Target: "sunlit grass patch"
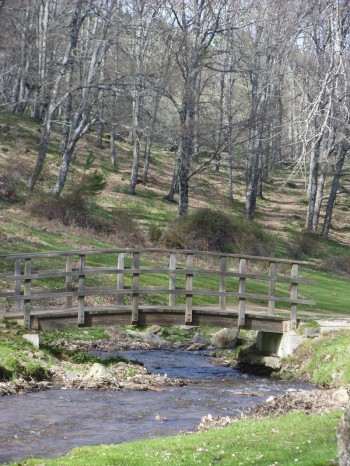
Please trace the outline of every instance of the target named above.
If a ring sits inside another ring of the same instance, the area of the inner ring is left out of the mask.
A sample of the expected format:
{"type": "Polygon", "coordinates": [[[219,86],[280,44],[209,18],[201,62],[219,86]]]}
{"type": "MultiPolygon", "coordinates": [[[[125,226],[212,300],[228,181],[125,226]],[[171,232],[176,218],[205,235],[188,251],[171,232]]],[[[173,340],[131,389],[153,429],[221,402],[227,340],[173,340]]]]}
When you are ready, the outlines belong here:
{"type": "Polygon", "coordinates": [[[231,426],[191,435],[180,435],[118,445],[104,445],[74,449],[66,456],[53,460],[28,460],[25,464],[30,465],[41,464],[66,466],[70,464],[89,466],[115,465],[122,466],[161,466],[165,464],[170,466],[202,464],[207,466],[217,464],[231,466],[245,466],[254,464],[260,466],[279,465],[288,466],[298,464],[305,466],[330,466],[337,459],[337,449],[335,433],[339,418],[339,412],[329,414],[309,416],[299,412],[283,416],[258,420],[251,419],[241,421],[231,426]]]}

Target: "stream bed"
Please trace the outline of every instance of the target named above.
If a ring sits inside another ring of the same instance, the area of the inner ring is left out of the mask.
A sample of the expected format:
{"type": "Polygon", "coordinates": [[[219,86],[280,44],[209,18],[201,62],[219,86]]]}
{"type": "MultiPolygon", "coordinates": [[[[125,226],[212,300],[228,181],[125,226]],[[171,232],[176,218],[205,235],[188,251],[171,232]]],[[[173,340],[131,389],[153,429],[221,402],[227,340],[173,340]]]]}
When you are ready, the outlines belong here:
{"type": "MultiPolygon", "coordinates": [[[[47,391],[32,393],[20,396],[6,396],[0,399],[0,460],[2,464],[31,457],[53,457],[61,455],[78,446],[100,444],[116,444],[129,441],[176,434],[181,430],[192,431],[199,423],[202,417],[209,414],[213,415],[234,416],[248,407],[265,401],[270,395],[282,395],[289,389],[313,389],[310,385],[276,380],[242,373],[235,369],[218,365],[213,357],[206,353],[178,352],[155,350],[149,351],[119,351],[118,353],[129,359],[141,362],[153,373],[162,375],[166,373],[169,377],[189,379],[193,382],[184,387],[169,387],[162,391],[107,391],[62,389],[56,386],[47,391]],[[157,415],[165,419],[160,421],[155,419],[157,415]]],[[[100,356],[110,357],[116,354],[99,353],[100,356]]]]}

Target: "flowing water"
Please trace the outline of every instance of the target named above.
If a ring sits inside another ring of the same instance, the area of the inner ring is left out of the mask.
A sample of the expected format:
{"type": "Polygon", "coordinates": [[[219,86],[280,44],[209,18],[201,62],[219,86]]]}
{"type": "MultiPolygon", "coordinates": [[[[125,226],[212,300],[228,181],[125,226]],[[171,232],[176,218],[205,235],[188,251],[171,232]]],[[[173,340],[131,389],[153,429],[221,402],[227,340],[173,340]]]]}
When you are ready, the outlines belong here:
{"type": "Polygon", "coordinates": [[[18,396],[7,396],[0,399],[0,462],[4,463],[31,457],[52,457],[67,453],[71,449],[77,446],[99,444],[113,444],[140,439],[175,434],[182,430],[192,431],[206,414],[233,416],[249,406],[263,402],[268,396],[283,394],[289,388],[311,388],[301,384],[272,380],[267,378],[244,374],[234,369],[217,365],[214,358],[202,353],[159,351],[124,351],[119,353],[132,360],[137,360],[144,363],[152,373],[166,374],[170,377],[192,379],[193,383],[183,387],[170,387],[161,392],[145,391],[124,391],[64,390],[59,387],[55,387],[47,391],[18,396]],[[162,421],[156,420],[156,414],[167,419],[162,421]]]}

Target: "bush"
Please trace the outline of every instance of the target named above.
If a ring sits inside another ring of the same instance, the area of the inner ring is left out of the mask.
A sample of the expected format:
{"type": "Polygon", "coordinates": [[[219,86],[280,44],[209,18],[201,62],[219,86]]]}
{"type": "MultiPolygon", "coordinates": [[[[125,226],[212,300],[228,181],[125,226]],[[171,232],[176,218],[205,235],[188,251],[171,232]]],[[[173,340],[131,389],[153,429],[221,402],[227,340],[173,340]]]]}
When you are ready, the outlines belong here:
{"type": "Polygon", "coordinates": [[[182,219],[176,221],[164,231],[163,239],[167,247],[224,252],[229,253],[241,253],[257,255],[269,255],[273,250],[274,246],[274,242],[271,236],[264,231],[260,225],[255,222],[240,218],[235,219],[224,213],[205,208],[188,214],[182,219]]]}
{"type": "Polygon", "coordinates": [[[125,210],[115,210],[108,212],[104,211],[105,217],[103,217],[101,211],[100,215],[91,212],[92,206],[86,198],[74,193],[70,193],[63,195],[59,198],[43,193],[32,195],[27,203],[26,207],[33,216],[39,217],[43,217],[49,220],[56,220],[68,226],[69,225],[80,227],[100,233],[103,233],[114,236],[115,241],[127,246],[144,245],[144,239],[142,234],[132,218],[125,210]]]}
{"type": "Polygon", "coordinates": [[[343,275],[347,277],[350,277],[350,254],[345,254],[347,255],[337,256],[331,256],[327,259],[326,264],[326,269],[330,272],[343,275]]]}
{"type": "Polygon", "coordinates": [[[304,231],[297,234],[293,237],[288,246],[288,250],[289,256],[293,259],[297,260],[301,260],[310,256],[314,256],[321,252],[321,238],[315,233],[304,231]]]}
{"type": "Polygon", "coordinates": [[[153,243],[158,243],[160,240],[162,236],[162,230],[159,226],[152,224],[151,224],[149,228],[149,240],[153,243]]]}

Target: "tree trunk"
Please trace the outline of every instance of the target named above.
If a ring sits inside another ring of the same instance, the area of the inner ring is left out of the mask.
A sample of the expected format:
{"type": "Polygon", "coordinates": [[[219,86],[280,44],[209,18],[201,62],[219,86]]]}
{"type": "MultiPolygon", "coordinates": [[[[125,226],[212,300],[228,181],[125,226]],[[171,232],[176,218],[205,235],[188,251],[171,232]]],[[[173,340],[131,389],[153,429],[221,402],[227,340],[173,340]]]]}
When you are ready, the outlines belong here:
{"type": "Polygon", "coordinates": [[[81,12],[83,0],[78,0],[76,4],[75,10],[71,20],[70,39],[67,49],[61,64],[58,68],[51,95],[49,108],[46,116],[45,129],[40,144],[35,167],[32,175],[29,181],[28,186],[31,191],[33,190],[41,172],[46,155],[48,143],[50,138],[53,118],[56,111],[62,104],[64,97],[62,99],[58,99],[61,82],[66,73],[68,66],[69,68],[71,56],[76,47],[78,39],[79,32],[84,20],[85,16],[81,16],[81,12]]]}
{"type": "Polygon", "coordinates": [[[117,158],[116,141],[117,133],[116,135],[117,127],[117,126],[115,122],[117,111],[117,98],[116,93],[113,93],[112,102],[112,121],[111,125],[110,144],[110,156],[111,162],[113,167],[116,168],[117,164],[117,158]]]}
{"type": "Polygon", "coordinates": [[[76,144],[79,140],[94,123],[95,119],[90,119],[87,114],[79,114],[79,112],[72,124],[72,129],[70,135],[69,140],[64,152],[59,174],[54,188],[53,190],[53,194],[55,197],[59,197],[64,187],[74,151],[76,144]]]}
{"type": "Polygon", "coordinates": [[[319,138],[316,142],[312,152],[312,155],[310,163],[310,172],[309,179],[308,194],[309,198],[306,218],[305,229],[308,231],[312,231],[313,220],[315,208],[319,170],[320,148],[322,138],[319,138]]]}
{"type": "Polygon", "coordinates": [[[164,197],[167,201],[171,202],[174,202],[174,197],[177,192],[178,192],[179,188],[179,171],[180,161],[181,143],[180,146],[178,150],[178,154],[174,169],[171,185],[168,194],[164,197]]]}
{"type": "Polygon", "coordinates": [[[312,221],[312,232],[316,234],[317,230],[321,209],[323,199],[323,195],[325,183],[327,175],[327,162],[328,161],[324,160],[321,166],[321,171],[319,177],[318,176],[316,195],[314,209],[312,221]]]}
{"type": "Polygon", "coordinates": [[[331,189],[327,204],[324,222],[322,230],[322,237],[326,240],[328,237],[333,213],[333,209],[335,204],[337,193],[339,186],[346,155],[349,149],[349,147],[346,143],[342,143],[339,156],[336,163],[331,189]]]}
{"type": "Polygon", "coordinates": [[[117,164],[117,159],[116,140],[116,127],[113,123],[111,126],[110,143],[110,159],[113,167],[116,168],[117,164]]]}
{"type": "Polygon", "coordinates": [[[51,132],[51,128],[52,122],[51,118],[47,118],[43,134],[41,138],[38,152],[35,166],[32,174],[30,179],[28,183],[28,187],[30,191],[33,191],[42,170],[46,155],[51,132]]]}
{"type": "Polygon", "coordinates": [[[140,139],[139,128],[140,124],[141,102],[141,97],[139,93],[137,93],[134,98],[133,107],[133,143],[134,147],[133,152],[133,163],[129,188],[129,194],[135,194],[138,177],[138,173],[140,160],[140,139]]]}
{"type": "Polygon", "coordinates": [[[22,26],[21,37],[21,57],[19,73],[15,94],[15,98],[14,113],[19,114],[23,114],[27,104],[27,91],[26,86],[29,67],[30,62],[30,58],[28,49],[30,28],[30,24],[32,19],[31,8],[27,7],[24,13],[23,24],[26,26],[22,26]]]}
{"type": "Polygon", "coordinates": [[[152,135],[148,134],[146,141],[144,156],[144,157],[143,180],[146,184],[148,180],[148,174],[151,156],[152,139],[152,135]]]}
{"type": "Polygon", "coordinates": [[[231,147],[229,147],[228,166],[228,195],[229,199],[233,199],[233,156],[231,147]]]}

